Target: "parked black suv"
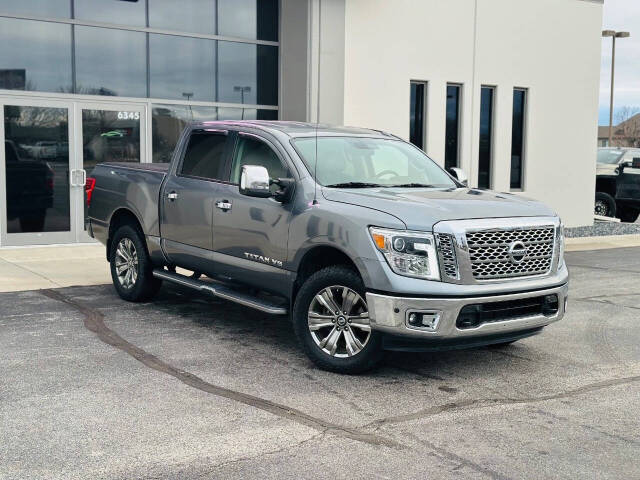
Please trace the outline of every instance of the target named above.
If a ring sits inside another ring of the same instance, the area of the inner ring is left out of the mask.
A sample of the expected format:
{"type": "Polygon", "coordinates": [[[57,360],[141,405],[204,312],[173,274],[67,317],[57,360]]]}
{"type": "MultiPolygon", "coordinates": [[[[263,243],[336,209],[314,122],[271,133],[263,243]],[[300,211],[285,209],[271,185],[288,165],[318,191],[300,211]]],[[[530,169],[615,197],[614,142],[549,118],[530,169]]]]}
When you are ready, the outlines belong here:
{"type": "Polygon", "coordinates": [[[594,211],[596,215],[620,218],[624,222],[635,222],[640,214],[640,149],[630,148],[599,148],[597,158],[595,207],[594,211]]]}

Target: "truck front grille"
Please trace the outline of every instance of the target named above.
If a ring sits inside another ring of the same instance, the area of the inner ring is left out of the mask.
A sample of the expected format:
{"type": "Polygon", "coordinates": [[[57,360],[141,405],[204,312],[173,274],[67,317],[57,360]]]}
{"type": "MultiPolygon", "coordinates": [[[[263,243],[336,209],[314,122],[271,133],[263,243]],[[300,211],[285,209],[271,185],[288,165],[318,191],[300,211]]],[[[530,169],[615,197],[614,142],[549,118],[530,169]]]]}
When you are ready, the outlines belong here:
{"type": "Polygon", "coordinates": [[[486,280],[547,274],[551,270],[554,248],[555,230],[553,226],[538,227],[515,229],[496,229],[480,231],[467,231],[466,236],[469,256],[473,277],[477,280],[486,280]]]}
{"type": "Polygon", "coordinates": [[[456,256],[453,239],[449,234],[436,234],[437,243],[442,269],[446,277],[453,279],[459,279],[459,271],[456,256]]]}

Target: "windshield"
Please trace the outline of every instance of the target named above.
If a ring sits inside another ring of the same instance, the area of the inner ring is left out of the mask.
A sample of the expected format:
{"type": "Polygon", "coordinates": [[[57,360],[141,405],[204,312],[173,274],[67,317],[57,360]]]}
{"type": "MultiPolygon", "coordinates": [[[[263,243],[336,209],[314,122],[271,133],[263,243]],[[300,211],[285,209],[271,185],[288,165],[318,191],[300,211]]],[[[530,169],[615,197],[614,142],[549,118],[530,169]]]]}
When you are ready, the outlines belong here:
{"type": "Polygon", "coordinates": [[[597,156],[597,162],[603,164],[617,164],[620,160],[624,153],[624,150],[610,149],[599,149],[597,156]]]}
{"type": "Polygon", "coordinates": [[[383,186],[388,187],[396,186],[409,187],[441,187],[448,188],[457,186],[453,180],[434,162],[419,149],[402,141],[378,138],[348,137],[306,137],[293,140],[294,146],[311,172],[315,170],[318,183],[324,186],[351,188],[383,186]],[[315,166],[316,140],[318,159],[317,166],[315,166]]]}

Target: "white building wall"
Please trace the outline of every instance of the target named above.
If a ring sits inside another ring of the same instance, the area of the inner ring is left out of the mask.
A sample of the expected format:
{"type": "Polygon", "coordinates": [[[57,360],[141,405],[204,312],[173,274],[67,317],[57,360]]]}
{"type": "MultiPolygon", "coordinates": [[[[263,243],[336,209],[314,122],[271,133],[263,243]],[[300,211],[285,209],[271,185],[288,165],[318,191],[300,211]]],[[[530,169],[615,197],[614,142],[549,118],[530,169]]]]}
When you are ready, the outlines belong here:
{"type": "Polygon", "coordinates": [[[594,196],[602,6],[600,1],[579,0],[346,0],[345,13],[344,124],[371,127],[392,132],[406,139],[409,132],[409,81],[416,80],[428,81],[427,126],[426,152],[440,164],[444,164],[446,82],[463,84],[460,162],[469,175],[471,186],[477,184],[480,89],[482,85],[497,86],[494,111],[492,188],[502,191],[509,191],[511,143],[512,92],[514,87],[528,88],[528,101],[524,167],[524,190],[517,193],[544,201],[557,211],[568,226],[592,224],[594,196]]]}

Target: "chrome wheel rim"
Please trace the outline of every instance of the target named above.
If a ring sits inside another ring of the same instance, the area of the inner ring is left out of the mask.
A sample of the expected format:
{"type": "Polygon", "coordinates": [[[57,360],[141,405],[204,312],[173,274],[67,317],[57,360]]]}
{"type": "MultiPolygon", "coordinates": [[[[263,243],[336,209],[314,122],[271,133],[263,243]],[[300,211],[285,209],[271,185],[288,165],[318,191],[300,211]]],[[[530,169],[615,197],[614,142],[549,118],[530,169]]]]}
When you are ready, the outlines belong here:
{"type": "Polygon", "coordinates": [[[598,200],[595,203],[595,207],[594,211],[596,215],[605,216],[607,216],[608,212],[608,207],[605,203],[604,201],[598,200]]]}
{"type": "Polygon", "coordinates": [[[127,289],[131,288],[136,284],[138,273],[138,255],[134,244],[131,239],[125,237],[120,240],[117,247],[115,255],[115,269],[118,280],[121,286],[127,289]]]}
{"type": "Polygon", "coordinates": [[[314,296],[308,311],[308,327],[312,338],[317,346],[325,353],[333,357],[340,358],[352,357],[362,351],[370,339],[371,331],[368,309],[365,301],[356,291],[344,286],[331,286],[323,289],[314,296]]]}

